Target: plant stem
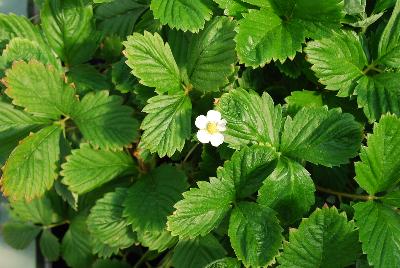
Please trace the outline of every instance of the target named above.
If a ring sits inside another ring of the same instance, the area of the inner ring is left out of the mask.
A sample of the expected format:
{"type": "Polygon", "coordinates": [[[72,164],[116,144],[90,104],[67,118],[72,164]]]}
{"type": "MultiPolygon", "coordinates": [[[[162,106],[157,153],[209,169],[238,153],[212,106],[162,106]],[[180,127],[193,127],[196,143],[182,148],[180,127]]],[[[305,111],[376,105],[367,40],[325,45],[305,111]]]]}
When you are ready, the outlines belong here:
{"type": "Polygon", "coordinates": [[[48,229],[49,229],[63,225],[68,224],[69,222],[69,220],[66,220],[56,223],[44,226],[43,227],[43,228],[48,229]]]}
{"type": "Polygon", "coordinates": [[[196,143],[189,151],[185,157],[182,163],[186,163],[189,158],[191,155],[195,150],[199,144],[200,143],[196,143]]]}
{"type": "Polygon", "coordinates": [[[351,194],[347,193],[339,192],[329,189],[320,186],[316,186],[317,190],[321,192],[330,194],[338,196],[339,198],[344,197],[357,200],[365,200],[367,201],[377,199],[377,197],[369,195],[365,195],[351,194]]]}

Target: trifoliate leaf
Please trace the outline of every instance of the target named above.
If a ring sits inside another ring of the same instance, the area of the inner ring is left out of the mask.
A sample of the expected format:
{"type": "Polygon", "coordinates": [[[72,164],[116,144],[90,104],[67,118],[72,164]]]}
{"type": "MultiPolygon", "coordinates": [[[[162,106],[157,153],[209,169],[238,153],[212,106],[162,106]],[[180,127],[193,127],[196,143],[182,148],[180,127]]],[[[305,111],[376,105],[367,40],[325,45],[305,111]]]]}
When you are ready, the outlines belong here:
{"type": "Polygon", "coordinates": [[[210,234],[205,236],[200,236],[192,240],[180,240],[174,250],[172,261],[173,266],[177,268],[202,268],[208,264],[213,261],[221,258],[226,255],[226,251],[219,242],[213,235],[210,234]]]}
{"type": "Polygon", "coordinates": [[[36,60],[32,60],[28,63],[20,61],[13,64],[13,67],[6,72],[6,77],[4,82],[7,87],[5,92],[9,97],[13,99],[13,104],[20,106],[25,107],[27,111],[35,115],[56,119],[63,115],[67,116],[70,115],[72,107],[76,102],[75,93],[73,89],[65,84],[61,75],[53,66],[46,66],[36,60]]]}
{"type": "Polygon", "coordinates": [[[155,251],[162,252],[176,244],[178,240],[178,237],[174,236],[172,236],[170,232],[163,230],[165,231],[157,232],[139,232],[138,235],[138,239],[143,246],[148,247],[150,251],[151,250],[155,251]]]}
{"type": "Polygon", "coordinates": [[[400,215],[392,209],[384,205],[371,201],[359,203],[354,206],[355,210],[355,218],[360,234],[360,240],[362,243],[363,252],[367,254],[368,261],[370,265],[377,268],[396,267],[400,266],[400,215]]]}
{"type": "Polygon", "coordinates": [[[173,215],[168,217],[168,230],[172,232],[172,235],[181,237],[182,238],[193,238],[200,235],[204,236],[218,226],[231,208],[231,204],[235,199],[235,191],[233,181],[215,178],[210,178],[210,182],[202,181],[198,181],[197,184],[199,188],[192,188],[188,191],[183,193],[184,199],[176,203],[175,206],[176,210],[173,215]]]}
{"type": "Polygon", "coordinates": [[[271,208],[278,212],[281,219],[285,222],[290,223],[300,218],[308,211],[315,201],[314,195],[315,187],[308,171],[300,164],[292,160],[283,157],[279,159],[278,165],[270,176],[264,180],[263,185],[260,189],[257,201],[260,204],[271,208]]]}
{"type": "Polygon", "coordinates": [[[399,182],[400,178],[399,174],[400,170],[400,159],[394,156],[400,154],[400,149],[398,145],[400,142],[400,138],[399,134],[400,130],[400,119],[393,115],[384,115],[381,119],[379,123],[375,123],[373,134],[368,135],[367,143],[367,147],[362,147],[360,154],[361,162],[355,163],[356,179],[359,185],[372,195],[379,192],[387,190],[399,182]]]}
{"type": "Polygon", "coordinates": [[[51,201],[47,194],[44,196],[33,200],[29,202],[24,201],[26,200],[17,201],[9,200],[12,210],[10,211],[12,216],[17,219],[21,221],[35,223],[33,224],[49,225],[60,220],[59,216],[54,212],[51,201]]]}
{"type": "Polygon", "coordinates": [[[317,41],[309,42],[306,49],[307,57],[308,61],[313,64],[312,69],[316,74],[320,82],[325,85],[328,90],[339,90],[339,96],[347,96],[352,94],[357,80],[364,75],[363,71],[364,67],[368,65],[367,57],[363,49],[360,38],[354,32],[348,32],[342,31],[332,33],[330,36],[317,41]]]}
{"type": "Polygon", "coordinates": [[[2,229],[1,234],[4,239],[4,241],[12,247],[16,249],[24,249],[29,246],[40,232],[40,227],[33,225],[34,224],[13,221],[9,221],[2,225],[2,229]]]}
{"type": "Polygon", "coordinates": [[[141,141],[146,149],[153,153],[157,152],[160,157],[167,156],[171,157],[176,151],[180,151],[184,148],[185,140],[189,138],[191,134],[191,119],[192,105],[189,97],[181,92],[177,94],[169,95],[160,95],[149,99],[147,104],[142,111],[148,114],[143,121],[141,127],[144,131],[141,141]]]}
{"type": "Polygon", "coordinates": [[[124,202],[124,215],[127,219],[128,223],[132,224],[133,231],[144,232],[149,231],[153,232],[157,231],[160,232],[164,230],[167,220],[167,216],[173,212],[175,203],[182,198],[182,193],[188,188],[186,175],[172,166],[164,165],[152,171],[137,182],[127,191],[126,198],[124,202]]]}
{"type": "Polygon", "coordinates": [[[354,222],[348,221],[345,213],[339,213],[335,207],[327,208],[318,209],[310,215],[309,219],[304,219],[297,230],[292,229],[289,234],[289,242],[284,245],[283,254],[278,259],[281,268],[291,267],[308,268],[324,267],[328,268],[339,267],[346,267],[355,263],[356,258],[360,251],[358,239],[358,233],[356,230],[354,222]]]}
{"type": "Polygon", "coordinates": [[[122,97],[113,95],[110,96],[108,91],[100,91],[93,93],[88,93],[76,107],[72,117],[85,139],[95,146],[104,149],[119,150],[128,145],[136,139],[138,135],[138,123],[136,119],[132,117],[132,110],[130,107],[122,105],[122,97]]]}
{"type": "Polygon", "coordinates": [[[100,34],[96,32],[93,17],[92,5],[85,4],[83,0],[71,0],[67,1],[57,0],[49,0],[45,2],[41,12],[41,25],[50,45],[62,60],[69,65],[73,65],[86,62],[90,59],[96,50],[97,47],[100,40],[100,34]]]}
{"type": "Polygon", "coordinates": [[[164,41],[158,33],[152,34],[148,32],[144,32],[144,35],[136,33],[128,37],[128,41],[124,42],[125,50],[125,55],[128,59],[126,63],[132,68],[132,73],[140,79],[141,84],[151,87],[155,87],[157,91],[161,93],[168,92],[176,92],[182,89],[180,73],[168,43],[164,44],[164,41]]]}
{"type": "Polygon", "coordinates": [[[101,242],[113,247],[126,248],[132,245],[135,241],[136,237],[132,231],[127,220],[123,218],[123,212],[124,208],[123,204],[125,200],[127,192],[127,188],[117,188],[115,192],[108,193],[102,198],[98,199],[95,205],[91,210],[87,220],[88,231],[101,242]]]}
{"type": "Polygon", "coordinates": [[[275,168],[277,161],[276,159],[278,155],[273,148],[265,146],[256,145],[249,147],[245,147],[239,151],[236,151],[233,155],[230,161],[225,162],[224,167],[217,170],[218,178],[222,178],[225,180],[229,180],[234,182],[236,190],[236,196],[239,198],[244,198],[249,196],[255,192],[261,187],[262,183],[271,173],[275,168]]]}
{"type": "Polygon", "coordinates": [[[233,210],[230,219],[228,233],[232,247],[234,250],[238,259],[242,261],[246,267],[263,267],[274,262],[275,256],[277,256],[282,245],[283,236],[281,235],[282,229],[279,224],[278,220],[273,210],[259,205],[255,203],[243,202],[237,205],[233,210]]]}
{"type": "Polygon", "coordinates": [[[34,26],[28,18],[24,16],[19,16],[12,14],[7,15],[1,12],[0,17],[0,42],[8,41],[16,37],[20,37],[25,38],[43,45],[44,42],[39,30],[38,27],[34,26]]]}
{"type": "Polygon", "coordinates": [[[216,91],[221,87],[229,83],[228,79],[234,72],[234,65],[236,61],[236,55],[234,38],[235,34],[234,28],[236,23],[227,17],[217,17],[206,25],[205,29],[201,31],[198,35],[194,35],[193,39],[189,47],[187,63],[187,71],[191,84],[197,89],[201,91],[216,91]]]}
{"type": "Polygon", "coordinates": [[[236,259],[228,257],[227,257],[215,261],[207,265],[205,268],[241,268],[241,263],[236,259]]]}
{"type": "Polygon", "coordinates": [[[55,262],[54,261],[58,260],[58,259],[60,255],[60,244],[57,237],[53,234],[52,234],[50,230],[46,229],[44,229],[41,235],[39,243],[41,252],[46,259],[46,260],[55,262]]]}
{"type": "Polygon", "coordinates": [[[348,163],[349,159],[356,156],[361,144],[362,130],[361,125],[357,122],[351,114],[342,113],[340,109],[333,109],[329,110],[325,107],[304,108],[296,114],[293,118],[289,117],[286,119],[282,136],[282,141],[280,151],[287,156],[306,160],[312,163],[330,167],[348,163]]]}
{"type": "Polygon", "coordinates": [[[127,175],[135,173],[136,168],[132,157],[122,151],[115,152],[111,151],[93,149],[89,145],[85,144],[79,149],[73,150],[71,155],[67,156],[67,161],[62,166],[62,171],[61,173],[64,177],[62,182],[67,185],[71,191],[78,194],[82,194],[90,191],[108,182],[121,175],[127,175]]]}
{"type": "Polygon", "coordinates": [[[222,116],[227,122],[227,130],[224,132],[225,140],[231,147],[236,148],[249,144],[269,144],[275,147],[279,146],[279,135],[282,123],[282,110],[280,104],[275,107],[271,97],[266,92],[261,97],[254,91],[247,92],[246,90],[238,88],[222,96],[217,105],[218,110],[221,112],[222,116]]]}
{"type": "Polygon", "coordinates": [[[150,7],[155,17],[160,20],[162,24],[168,24],[171,28],[175,28],[179,30],[197,32],[204,27],[205,21],[210,20],[212,13],[211,7],[209,1],[201,0],[194,2],[191,0],[152,0],[150,7]]]}
{"type": "Polygon", "coordinates": [[[19,144],[11,154],[4,167],[2,179],[2,190],[4,194],[15,200],[20,200],[24,199],[29,201],[37,197],[43,196],[45,192],[51,188],[58,175],[57,169],[57,165],[60,155],[60,149],[59,145],[61,130],[58,126],[53,125],[43,129],[38,132],[27,137],[19,144]]]}

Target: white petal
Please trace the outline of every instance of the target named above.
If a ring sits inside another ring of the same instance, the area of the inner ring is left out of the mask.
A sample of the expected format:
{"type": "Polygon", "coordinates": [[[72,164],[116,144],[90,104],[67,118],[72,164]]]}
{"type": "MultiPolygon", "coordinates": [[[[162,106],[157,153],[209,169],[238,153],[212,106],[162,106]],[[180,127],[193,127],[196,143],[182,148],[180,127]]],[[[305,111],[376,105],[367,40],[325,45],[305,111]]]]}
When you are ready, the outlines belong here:
{"type": "Polygon", "coordinates": [[[197,133],[197,137],[200,142],[203,143],[208,143],[210,142],[211,134],[205,130],[199,130],[197,133]]]}
{"type": "Polygon", "coordinates": [[[210,138],[211,144],[212,146],[217,147],[223,143],[224,141],[224,136],[220,133],[214,133],[216,134],[212,134],[210,138]]]}
{"type": "Polygon", "coordinates": [[[195,123],[196,127],[200,129],[205,129],[207,127],[208,121],[206,116],[202,115],[201,115],[196,118],[195,123]]]}
{"type": "Polygon", "coordinates": [[[227,123],[225,119],[220,120],[217,124],[217,127],[218,131],[222,132],[226,130],[226,125],[227,123]]]}
{"type": "Polygon", "coordinates": [[[217,122],[221,120],[221,116],[220,112],[213,110],[211,110],[207,112],[207,117],[208,121],[217,122]]]}

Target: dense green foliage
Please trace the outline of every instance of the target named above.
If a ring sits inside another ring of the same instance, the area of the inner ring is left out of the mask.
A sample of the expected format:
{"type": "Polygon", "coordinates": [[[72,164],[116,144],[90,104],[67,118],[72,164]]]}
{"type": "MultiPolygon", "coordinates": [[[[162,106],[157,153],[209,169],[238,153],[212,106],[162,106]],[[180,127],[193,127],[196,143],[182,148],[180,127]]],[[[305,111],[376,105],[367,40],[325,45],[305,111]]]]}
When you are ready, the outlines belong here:
{"type": "Polygon", "coordinates": [[[0,14],[0,155],[2,193],[8,200],[11,219],[1,227],[4,240],[16,249],[24,249],[36,238],[42,255],[48,260],[73,267],[120,267],[233,268],[248,267],[317,268],[368,267],[385,268],[400,267],[400,147],[400,0],[196,0],[43,0],[35,2],[40,10],[39,23],[11,14],[0,14]]]}

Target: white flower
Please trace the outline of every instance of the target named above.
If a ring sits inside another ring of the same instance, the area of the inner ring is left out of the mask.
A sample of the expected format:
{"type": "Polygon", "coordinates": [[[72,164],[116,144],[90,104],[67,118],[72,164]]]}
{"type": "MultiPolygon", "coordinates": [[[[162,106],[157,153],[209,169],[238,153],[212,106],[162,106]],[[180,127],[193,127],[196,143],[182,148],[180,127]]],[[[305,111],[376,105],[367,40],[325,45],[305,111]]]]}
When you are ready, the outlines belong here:
{"type": "Polygon", "coordinates": [[[211,142],[211,145],[217,147],[224,142],[224,135],[220,132],[226,131],[226,120],[221,119],[221,114],[217,111],[211,110],[207,112],[207,116],[201,115],[196,118],[195,123],[196,127],[199,128],[197,135],[198,140],[202,143],[207,143],[211,142]]]}

